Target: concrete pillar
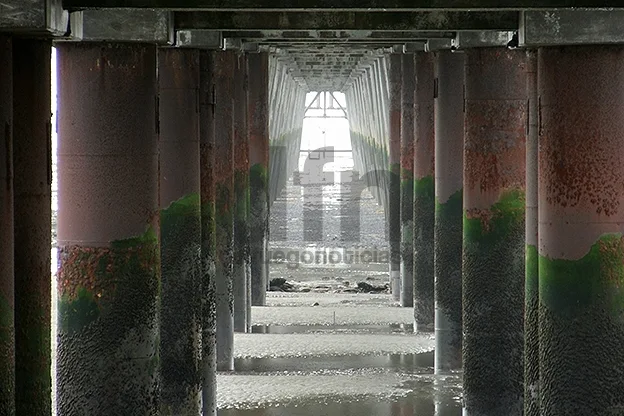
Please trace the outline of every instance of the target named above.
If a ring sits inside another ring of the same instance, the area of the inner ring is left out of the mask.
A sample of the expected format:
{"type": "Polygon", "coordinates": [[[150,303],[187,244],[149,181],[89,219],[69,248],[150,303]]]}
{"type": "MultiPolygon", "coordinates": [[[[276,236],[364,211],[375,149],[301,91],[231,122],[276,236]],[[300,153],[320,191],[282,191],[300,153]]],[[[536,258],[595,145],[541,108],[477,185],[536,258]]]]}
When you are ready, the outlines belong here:
{"type": "Polygon", "coordinates": [[[247,60],[248,76],[248,105],[249,165],[250,201],[250,216],[249,220],[250,230],[251,276],[251,304],[255,306],[264,306],[266,302],[266,290],[268,279],[269,205],[269,187],[268,176],[269,154],[269,119],[268,85],[269,79],[267,52],[266,53],[249,54],[247,60]]]}
{"type": "Polygon", "coordinates": [[[11,416],[15,415],[15,338],[14,315],[14,242],[13,205],[13,167],[12,158],[13,100],[12,39],[7,36],[0,36],[0,61],[5,64],[0,66],[0,414],[11,416]]]}
{"type": "Polygon", "coordinates": [[[400,219],[400,161],[401,139],[401,97],[402,65],[402,54],[390,54],[389,59],[388,71],[389,87],[389,110],[389,158],[387,191],[388,195],[388,232],[390,247],[390,263],[389,268],[393,300],[399,301],[401,289],[400,270],[400,244],[401,240],[400,219]]]}
{"type": "Polygon", "coordinates": [[[234,331],[246,333],[247,327],[247,273],[249,238],[248,217],[249,181],[249,164],[248,157],[249,149],[247,137],[247,111],[246,64],[245,56],[241,54],[235,57],[234,94],[234,202],[234,235],[233,258],[233,286],[234,308],[234,331]]]}
{"type": "Polygon", "coordinates": [[[442,51],[437,54],[435,62],[434,106],[435,120],[435,201],[434,254],[435,297],[435,372],[440,375],[462,367],[462,282],[463,158],[464,119],[463,106],[464,53],[446,51],[442,51]]]}
{"type": "Polygon", "coordinates": [[[158,311],[160,287],[160,262],[158,180],[156,46],[141,44],[63,43],[58,45],[59,113],[59,134],[58,157],[59,186],[58,247],[59,252],[58,299],[57,408],[59,415],[81,414],[96,415],[126,414],[129,408],[137,415],[152,415],[158,412],[159,334],[158,311]]]}
{"type": "Polygon", "coordinates": [[[624,350],[620,347],[624,341],[622,280],[624,256],[624,165],[622,159],[624,140],[624,120],[619,114],[624,105],[624,79],[620,76],[624,54],[623,46],[573,46],[538,49],[539,142],[539,294],[540,408],[541,414],[556,416],[574,414],[619,414],[624,407],[624,350]]]}
{"type": "Polygon", "coordinates": [[[414,221],[413,241],[414,253],[414,327],[416,331],[432,331],[434,327],[434,236],[435,214],[435,146],[434,113],[434,56],[430,53],[417,53],[415,59],[415,76],[416,80],[415,107],[414,183],[413,217],[414,221]]]}
{"type": "Polygon", "coordinates": [[[233,269],[233,233],[234,179],[233,156],[234,146],[234,106],[233,102],[234,84],[235,56],[232,51],[214,53],[215,123],[215,167],[214,171],[215,187],[216,254],[215,262],[217,329],[217,367],[219,371],[230,371],[234,370],[233,353],[234,310],[232,285],[233,269]]]}
{"type": "Polygon", "coordinates": [[[14,173],[14,291],[15,313],[16,415],[49,415],[51,411],[51,346],[50,342],[51,284],[50,270],[51,258],[51,182],[52,178],[51,153],[51,40],[22,39],[13,38],[13,151],[14,173]]]}
{"type": "Polygon", "coordinates": [[[537,50],[528,50],[527,57],[528,130],[526,148],[526,209],[525,290],[524,325],[524,416],[539,416],[539,321],[538,314],[539,300],[538,283],[539,279],[538,262],[538,132],[537,122],[538,118],[537,75],[537,50]]]}
{"type": "Polygon", "coordinates": [[[414,125],[414,113],[415,79],[414,64],[415,56],[411,54],[402,55],[401,116],[400,191],[401,243],[400,249],[401,255],[400,273],[401,279],[400,305],[404,307],[412,307],[414,295],[413,260],[414,248],[413,244],[414,228],[413,216],[414,188],[414,142],[415,138],[414,125]]]}
{"type": "Polygon", "coordinates": [[[213,69],[213,56],[210,52],[201,50],[200,55],[199,99],[200,109],[199,129],[200,139],[200,174],[201,224],[201,282],[199,286],[201,290],[202,314],[201,320],[202,330],[201,340],[202,350],[201,356],[202,362],[202,416],[216,416],[216,317],[215,272],[216,234],[215,223],[215,193],[214,170],[215,158],[214,154],[215,136],[213,69]]]}
{"type": "Polygon", "coordinates": [[[525,51],[503,48],[470,49],[466,52],[465,93],[464,184],[463,273],[463,307],[464,343],[463,347],[464,391],[464,405],[467,415],[523,415],[523,319],[524,299],[525,197],[527,105],[526,82],[527,78],[526,55],[525,51]]]}
{"type": "Polygon", "coordinates": [[[199,54],[198,50],[166,48],[159,50],[158,63],[159,93],[159,144],[161,267],[160,350],[161,374],[160,415],[197,415],[200,410],[200,377],[201,309],[200,274],[201,226],[199,148],[199,54]]]}

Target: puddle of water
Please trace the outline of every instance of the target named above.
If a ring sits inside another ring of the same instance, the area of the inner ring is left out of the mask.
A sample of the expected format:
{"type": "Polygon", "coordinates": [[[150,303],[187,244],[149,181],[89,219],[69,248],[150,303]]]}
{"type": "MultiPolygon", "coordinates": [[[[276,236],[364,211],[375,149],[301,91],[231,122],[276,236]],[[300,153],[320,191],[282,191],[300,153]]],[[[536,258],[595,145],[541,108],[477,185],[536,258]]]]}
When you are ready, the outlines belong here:
{"type": "Polygon", "coordinates": [[[389,325],[256,325],[252,326],[252,333],[263,334],[284,334],[307,333],[361,333],[376,334],[380,333],[385,334],[412,334],[414,331],[414,324],[391,324],[389,325]]]}
{"type": "Polygon", "coordinates": [[[357,356],[336,356],[280,358],[240,358],[235,360],[235,372],[298,372],[325,371],[329,370],[338,371],[357,369],[386,369],[398,372],[417,374],[431,373],[433,370],[434,352],[429,352],[421,354],[404,354],[357,356]]]}

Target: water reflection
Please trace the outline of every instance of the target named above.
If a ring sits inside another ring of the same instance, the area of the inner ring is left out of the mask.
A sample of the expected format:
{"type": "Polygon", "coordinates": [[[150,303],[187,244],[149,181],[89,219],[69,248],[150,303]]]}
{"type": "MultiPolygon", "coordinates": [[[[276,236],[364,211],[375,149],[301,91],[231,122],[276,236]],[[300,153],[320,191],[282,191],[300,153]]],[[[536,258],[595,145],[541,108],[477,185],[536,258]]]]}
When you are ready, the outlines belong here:
{"type": "Polygon", "coordinates": [[[414,324],[408,324],[372,325],[356,325],[351,324],[347,325],[252,325],[252,333],[263,334],[284,334],[328,332],[337,333],[373,333],[396,334],[402,333],[405,334],[412,334],[414,331],[414,324]]]}
{"type": "Polygon", "coordinates": [[[247,404],[245,409],[222,409],[218,411],[218,416],[387,416],[461,416],[461,373],[437,377],[433,372],[433,352],[422,354],[397,354],[385,356],[353,356],[290,358],[241,359],[236,361],[236,373],[259,374],[258,382],[264,379],[261,374],[286,374],[290,373],[305,374],[311,377],[320,373],[329,375],[336,374],[366,374],[369,369],[376,369],[370,372],[371,382],[375,384],[375,378],[384,373],[398,374],[404,381],[395,387],[402,393],[382,394],[358,397],[337,393],[307,396],[303,391],[300,397],[290,397],[280,403],[276,402],[254,406],[247,404]]]}

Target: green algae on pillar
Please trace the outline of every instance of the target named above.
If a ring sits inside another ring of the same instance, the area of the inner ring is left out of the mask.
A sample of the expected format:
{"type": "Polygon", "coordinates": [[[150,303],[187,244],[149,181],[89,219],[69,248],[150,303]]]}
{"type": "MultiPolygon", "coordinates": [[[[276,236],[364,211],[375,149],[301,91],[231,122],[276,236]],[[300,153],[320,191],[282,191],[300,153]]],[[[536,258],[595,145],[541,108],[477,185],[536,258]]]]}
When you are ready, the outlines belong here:
{"type": "Polygon", "coordinates": [[[234,208],[233,285],[234,309],[234,332],[246,332],[248,324],[247,299],[248,288],[247,281],[247,276],[249,248],[249,231],[248,218],[249,196],[249,163],[248,159],[249,147],[247,136],[247,111],[246,64],[244,55],[238,55],[235,65],[234,103],[234,208]]]}
{"type": "Polygon", "coordinates": [[[538,267],[538,148],[538,134],[537,113],[538,109],[537,86],[537,54],[535,50],[528,50],[527,55],[527,73],[528,117],[529,121],[526,148],[526,237],[525,260],[525,303],[524,326],[524,416],[539,416],[539,301],[538,282],[539,278],[538,267]]]}
{"type": "Polygon", "coordinates": [[[526,55],[524,51],[504,48],[469,49],[466,53],[465,81],[466,85],[465,115],[464,163],[463,282],[463,352],[464,405],[467,415],[499,415],[518,416],[523,414],[523,379],[525,247],[526,128],[527,124],[526,55]]]}
{"type": "Polygon", "coordinates": [[[157,51],[155,45],[137,44],[64,43],[57,46],[60,109],[58,158],[59,188],[58,244],[59,248],[58,293],[57,410],[59,415],[87,414],[91,416],[126,414],[130,408],[134,414],[144,416],[156,414],[159,406],[158,393],[160,363],[159,350],[159,334],[160,274],[158,145],[156,127],[156,99],[158,92],[156,74],[157,51]]]}
{"type": "Polygon", "coordinates": [[[400,206],[401,228],[401,243],[400,247],[401,257],[400,273],[401,277],[401,287],[400,304],[404,307],[412,307],[414,295],[413,260],[414,248],[413,244],[414,226],[413,218],[414,176],[414,142],[415,138],[414,125],[414,99],[415,91],[414,54],[407,54],[402,56],[401,108],[401,148],[400,161],[401,165],[400,178],[400,206]]]}
{"type": "Polygon", "coordinates": [[[434,96],[433,85],[434,79],[433,56],[429,53],[418,53],[415,57],[415,115],[414,119],[415,129],[414,158],[413,210],[414,230],[413,234],[414,260],[414,322],[416,331],[433,330],[434,322],[434,239],[435,213],[435,182],[434,175],[435,165],[434,96]]]}
{"type": "Polygon", "coordinates": [[[47,415],[51,413],[51,291],[50,265],[51,261],[51,90],[51,40],[13,38],[13,138],[14,246],[15,399],[17,415],[47,415]]]}
{"type": "Polygon", "coordinates": [[[199,100],[200,168],[201,239],[201,274],[199,286],[201,293],[201,341],[202,351],[201,355],[202,407],[203,416],[216,416],[216,308],[215,285],[215,263],[216,241],[215,216],[214,151],[215,129],[213,91],[213,60],[210,52],[201,50],[200,55],[199,100]]]}
{"type": "Polygon", "coordinates": [[[621,415],[624,408],[624,292],[624,187],[624,165],[621,160],[624,144],[624,119],[616,115],[624,106],[624,80],[620,75],[624,51],[622,45],[606,46],[594,45],[544,48],[538,50],[538,95],[540,99],[539,162],[539,375],[540,379],[539,392],[540,414],[551,416],[578,415],[621,415]]]}
{"type": "Polygon", "coordinates": [[[389,269],[392,295],[394,300],[400,300],[401,285],[400,268],[401,219],[400,218],[401,206],[400,202],[401,198],[400,176],[401,170],[400,162],[401,146],[401,90],[402,58],[400,54],[391,54],[389,58],[389,68],[388,72],[389,84],[389,149],[387,189],[388,197],[387,215],[388,221],[388,235],[390,246],[390,260],[389,269]]]}
{"type": "Polygon", "coordinates": [[[435,82],[438,87],[434,102],[435,154],[435,192],[434,259],[435,297],[435,350],[434,365],[436,374],[441,374],[460,369],[462,365],[462,270],[463,164],[464,116],[463,109],[464,53],[453,53],[448,50],[437,53],[434,65],[435,82]]]}
{"type": "Polygon", "coordinates": [[[234,146],[234,133],[233,126],[234,108],[233,103],[235,55],[232,51],[213,52],[214,66],[215,110],[215,144],[214,148],[215,160],[214,170],[215,192],[216,253],[215,260],[216,298],[217,326],[216,330],[217,342],[217,368],[221,371],[230,371],[234,370],[233,347],[234,314],[233,285],[233,236],[234,226],[233,221],[235,196],[234,191],[234,146]]]}
{"type": "Polygon", "coordinates": [[[200,413],[201,297],[198,289],[200,282],[200,256],[201,234],[199,144],[199,116],[197,107],[199,83],[199,54],[197,50],[168,48],[159,50],[159,168],[161,262],[160,343],[161,368],[159,413],[164,416],[173,415],[177,416],[196,415],[200,413]]]}
{"type": "Polygon", "coordinates": [[[14,315],[14,235],[13,212],[13,174],[12,151],[13,99],[12,53],[12,39],[7,36],[0,36],[0,62],[5,62],[0,67],[0,415],[15,416],[15,338],[14,315]]]}
{"type": "Polygon", "coordinates": [[[253,75],[248,77],[248,107],[249,159],[250,213],[249,221],[250,231],[251,285],[251,301],[253,306],[264,306],[266,302],[266,289],[268,282],[268,262],[267,264],[269,229],[269,180],[268,176],[269,156],[269,105],[268,101],[269,73],[269,61],[267,53],[248,54],[247,63],[248,73],[253,75]]]}

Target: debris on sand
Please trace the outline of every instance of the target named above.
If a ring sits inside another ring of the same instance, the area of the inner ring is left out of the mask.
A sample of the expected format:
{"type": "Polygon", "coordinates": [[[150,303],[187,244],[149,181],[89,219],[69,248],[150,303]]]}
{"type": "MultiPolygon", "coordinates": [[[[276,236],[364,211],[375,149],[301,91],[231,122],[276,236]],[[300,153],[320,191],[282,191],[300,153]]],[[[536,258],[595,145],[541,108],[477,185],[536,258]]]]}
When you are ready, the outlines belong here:
{"type": "Polygon", "coordinates": [[[292,292],[296,290],[295,286],[287,281],[286,279],[282,278],[273,278],[275,279],[271,279],[269,291],[280,292],[292,292]]]}
{"type": "Polygon", "coordinates": [[[358,286],[359,291],[362,293],[383,293],[388,291],[389,289],[389,285],[387,284],[380,286],[371,285],[371,284],[364,282],[358,282],[357,286],[358,286]]]}

